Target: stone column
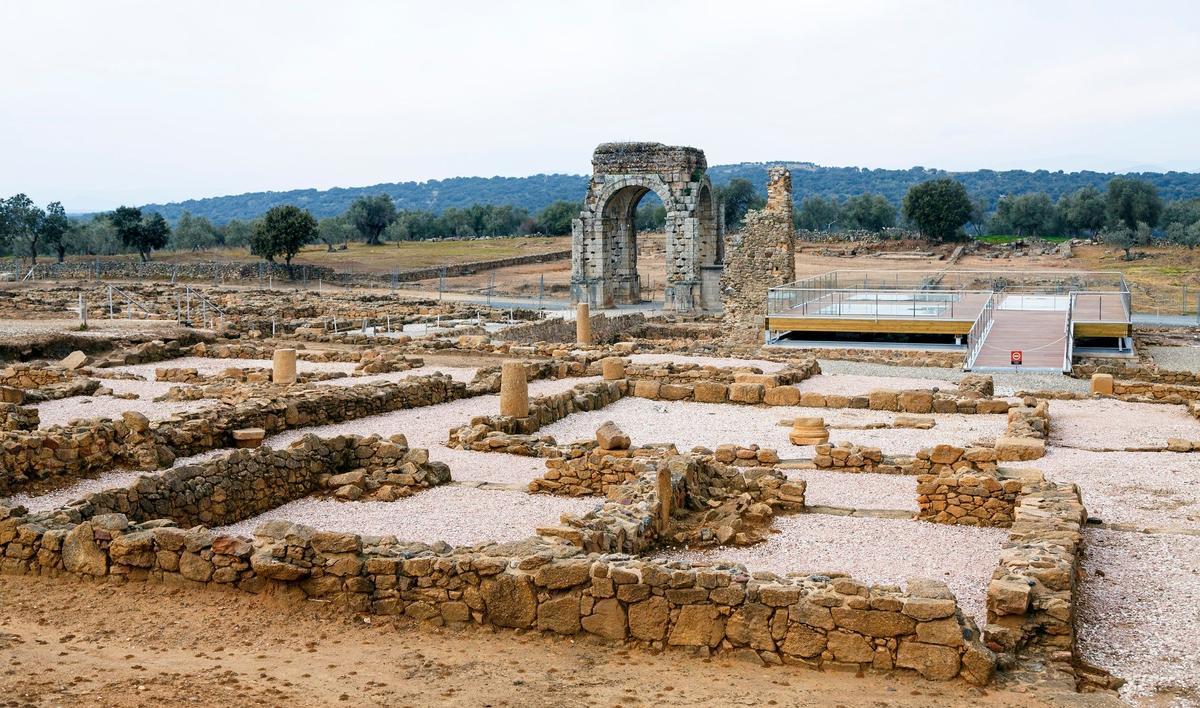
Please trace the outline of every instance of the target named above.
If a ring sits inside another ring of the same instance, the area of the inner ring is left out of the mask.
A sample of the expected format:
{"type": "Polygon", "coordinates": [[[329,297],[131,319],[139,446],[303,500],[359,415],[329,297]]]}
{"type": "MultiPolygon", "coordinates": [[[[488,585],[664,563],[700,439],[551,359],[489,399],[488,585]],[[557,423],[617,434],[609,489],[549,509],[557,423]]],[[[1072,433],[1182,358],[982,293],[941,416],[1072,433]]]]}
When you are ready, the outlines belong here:
{"type": "Polygon", "coordinates": [[[576,308],[576,324],[577,344],[584,345],[589,345],[593,344],[590,320],[590,306],[586,303],[579,303],[576,308]]]}
{"type": "Polygon", "coordinates": [[[789,432],[789,439],[792,444],[800,446],[823,444],[828,442],[829,438],[828,429],[823,418],[819,417],[798,417],[793,422],[792,428],[789,432]]]}
{"type": "Polygon", "coordinates": [[[283,349],[275,349],[273,353],[273,360],[272,381],[276,384],[292,384],[296,382],[297,374],[297,353],[295,349],[285,348],[283,349]]]}
{"type": "Polygon", "coordinates": [[[500,415],[519,418],[528,417],[529,413],[528,384],[526,367],[521,361],[507,361],[502,364],[501,370],[500,415]]]}
{"type": "Polygon", "coordinates": [[[625,367],[624,360],[618,357],[609,357],[601,360],[602,375],[604,380],[620,380],[625,378],[625,367]]]}

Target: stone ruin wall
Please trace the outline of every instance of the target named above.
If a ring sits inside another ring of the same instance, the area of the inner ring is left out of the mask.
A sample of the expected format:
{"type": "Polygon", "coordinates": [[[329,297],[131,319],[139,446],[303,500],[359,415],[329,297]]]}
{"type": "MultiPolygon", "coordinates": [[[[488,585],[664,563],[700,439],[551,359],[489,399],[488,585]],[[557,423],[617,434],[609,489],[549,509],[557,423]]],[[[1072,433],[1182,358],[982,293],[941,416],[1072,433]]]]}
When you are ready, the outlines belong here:
{"type": "MultiPolygon", "coordinates": [[[[576,321],[561,318],[549,318],[513,326],[491,335],[496,340],[529,344],[544,342],[576,343],[576,321]]],[[[626,313],[617,315],[596,314],[590,316],[591,329],[593,340],[596,344],[607,344],[635,336],[646,322],[644,313],[626,313]]]]}
{"type": "Polygon", "coordinates": [[[104,514],[78,523],[0,506],[0,570],[8,574],[76,575],[120,582],[169,582],[181,587],[225,589],[324,600],[351,612],[404,617],[448,625],[473,624],[565,635],[590,635],[606,641],[624,641],[648,648],[688,647],[753,658],[761,663],[796,665],[827,669],[911,669],[932,680],[960,677],[983,685],[993,678],[994,659],[943,583],[912,580],[906,592],[895,586],[869,586],[845,577],[782,578],[764,573],[752,578],[737,569],[695,569],[658,562],[595,554],[545,540],[534,554],[513,555],[501,546],[436,551],[429,546],[320,531],[287,522],[264,523],[252,540],[218,534],[203,528],[186,530],[157,521],[131,523],[123,514],[104,514]]]}
{"type": "Polygon", "coordinates": [[[13,494],[40,482],[60,482],[90,476],[120,465],[146,470],[169,466],[176,458],[233,445],[232,431],[247,428],[263,428],[268,435],[290,429],[351,420],[401,409],[425,406],[475,395],[466,385],[439,374],[394,382],[346,387],[320,387],[293,389],[269,398],[255,398],[236,404],[219,404],[152,422],[138,413],[126,413],[121,420],[94,419],[38,430],[4,432],[0,437],[0,494],[13,494]]]}
{"type": "Polygon", "coordinates": [[[745,216],[739,242],[728,247],[726,268],[721,280],[722,300],[724,311],[723,319],[733,338],[745,340],[747,344],[760,343],[767,309],[768,288],[795,282],[795,239],[792,218],[791,172],[781,166],[768,169],[767,202],[765,209],[749,211],[745,216]]]}

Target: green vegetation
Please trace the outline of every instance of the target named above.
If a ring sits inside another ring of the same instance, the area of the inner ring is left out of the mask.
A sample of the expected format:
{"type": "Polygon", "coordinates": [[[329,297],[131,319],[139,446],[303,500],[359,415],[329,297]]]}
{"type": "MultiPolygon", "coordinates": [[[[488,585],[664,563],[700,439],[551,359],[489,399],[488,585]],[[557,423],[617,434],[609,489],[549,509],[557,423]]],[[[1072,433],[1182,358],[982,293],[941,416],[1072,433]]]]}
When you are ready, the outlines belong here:
{"type": "Polygon", "coordinates": [[[283,256],[290,271],[292,260],[302,247],[315,240],[318,233],[318,222],[308,211],[290,205],[271,208],[264,217],[256,223],[250,242],[251,253],[272,262],[279,256],[283,256]]]}
{"type": "Polygon", "coordinates": [[[922,183],[911,187],[903,200],[903,211],[906,218],[926,237],[944,241],[960,237],[963,226],[970,222],[972,211],[972,204],[965,188],[961,183],[951,179],[938,179],[922,183]]]}

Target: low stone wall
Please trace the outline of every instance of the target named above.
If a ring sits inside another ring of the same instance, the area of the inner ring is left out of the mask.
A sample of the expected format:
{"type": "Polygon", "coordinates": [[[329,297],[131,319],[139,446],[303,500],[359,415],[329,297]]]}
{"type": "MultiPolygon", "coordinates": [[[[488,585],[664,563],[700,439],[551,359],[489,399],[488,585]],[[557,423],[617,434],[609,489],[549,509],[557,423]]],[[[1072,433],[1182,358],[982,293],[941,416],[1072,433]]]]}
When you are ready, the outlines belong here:
{"type": "Polygon", "coordinates": [[[899,349],[889,350],[854,348],[796,347],[792,343],[785,347],[766,346],[760,351],[767,358],[775,360],[786,360],[798,357],[812,357],[829,360],[844,360],[887,365],[930,368],[947,368],[962,369],[966,353],[958,351],[928,351],[899,349]]]}
{"type": "Polygon", "coordinates": [[[1076,637],[1075,623],[1082,529],[1088,517],[1076,485],[1041,482],[1027,485],[1019,496],[1008,541],[1002,551],[999,566],[994,572],[987,591],[987,623],[985,634],[987,645],[995,651],[1013,654],[1026,646],[1068,651],[1073,657],[1076,637]]]}
{"type": "Polygon", "coordinates": [[[40,263],[35,266],[35,279],[109,279],[142,281],[147,280],[190,280],[211,281],[215,278],[234,281],[256,280],[260,274],[265,278],[269,272],[275,280],[299,279],[306,268],[308,277],[312,279],[323,278],[330,281],[337,273],[330,268],[322,266],[297,266],[290,272],[284,265],[257,261],[246,263],[216,262],[200,263],[172,263],[160,261],[120,260],[101,260],[40,263]]]}
{"type": "MultiPolygon", "coordinates": [[[[538,342],[555,342],[572,343],[576,341],[576,324],[574,320],[567,320],[560,318],[547,318],[541,320],[513,326],[496,333],[491,338],[502,341],[519,342],[530,344],[538,342]]],[[[597,344],[611,343],[623,336],[627,337],[644,325],[647,320],[643,313],[636,312],[610,316],[603,314],[597,314],[590,317],[591,329],[593,341],[597,344]]]]}
{"type": "Polygon", "coordinates": [[[500,452],[528,456],[557,456],[561,454],[554,439],[549,436],[532,435],[543,426],[562,419],[574,412],[599,410],[627,394],[626,380],[577,384],[569,390],[554,394],[532,398],[530,402],[530,416],[521,418],[495,415],[473,417],[469,424],[450,429],[447,445],[452,448],[486,452],[500,452]]]}
{"type": "Polygon", "coordinates": [[[1045,455],[1046,442],[1050,431],[1049,401],[1040,401],[1027,397],[1021,406],[1008,410],[1008,423],[1005,434],[994,442],[999,461],[1025,461],[1039,459],[1045,455]]]}
{"type": "Polygon", "coordinates": [[[771,406],[795,406],[838,409],[849,408],[921,414],[938,413],[979,414],[1002,414],[1008,412],[1010,405],[1005,399],[985,399],[946,394],[929,390],[875,390],[866,395],[825,394],[814,392],[800,392],[795,386],[780,384],[769,375],[737,374],[742,378],[742,382],[727,384],[712,380],[693,383],[663,383],[653,380],[634,380],[631,395],[656,400],[678,400],[715,403],[765,404],[771,406]]]}
{"type": "Polygon", "coordinates": [[[98,380],[87,378],[75,378],[58,383],[49,384],[40,388],[25,390],[23,398],[24,403],[31,404],[79,396],[89,396],[94,394],[102,387],[98,380]]]}
{"type": "Polygon", "coordinates": [[[154,469],[172,464],[175,458],[233,445],[232,431],[245,428],[263,428],[268,435],[288,429],[345,421],[393,411],[455,400],[470,395],[465,384],[437,374],[393,382],[345,387],[335,386],[290,387],[278,395],[250,399],[236,404],[222,403],[152,422],[137,413],[126,413],[120,421],[96,419],[34,431],[10,431],[0,434],[0,495],[18,492],[32,484],[52,480],[90,476],[120,464],[137,469],[154,469]]]}
{"type": "Polygon", "coordinates": [[[77,374],[70,370],[54,367],[35,366],[31,364],[14,363],[0,370],[0,385],[8,386],[25,390],[38,389],[46,386],[68,382],[76,378],[77,374]]]}
{"type": "Polygon", "coordinates": [[[935,681],[960,677],[982,685],[991,681],[996,661],[943,583],[911,580],[906,592],[895,586],[869,586],[845,577],[782,578],[733,567],[690,568],[685,565],[593,554],[545,540],[517,556],[502,546],[436,551],[429,546],[320,531],[278,520],[259,527],[253,540],[217,534],[202,528],[186,530],[158,521],[132,523],[124,514],[101,514],[82,522],[65,518],[68,514],[27,515],[23,510],[0,507],[0,567],[5,573],[105,577],[114,582],[156,581],[197,589],[209,587],[323,600],[348,611],[409,618],[441,624],[476,624],[570,636],[586,634],[608,641],[625,641],[648,648],[689,647],[752,658],[762,663],[856,670],[910,669],[935,681]]]}
{"type": "Polygon", "coordinates": [[[815,446],[814,464],[817,468],[849,473],[879,473],[902,474],[911,473],[903,467],[885,458],[879,448],[861,446],[847,442],[835,444],[819,444],[815,446]]]}
{"type": "Polygon", "coordinates": [[[922,450],[918,455],[918,460],[929,469],[917,475],[918,518],[930,522],[953,525],[1008,527],[1013,523],[1015,506],[1023,487],[1023,479],[1007,477],[999,472],[996,465],[996,451],[990,448],[971,448],[966,450],[946,445],[940,445],[930,450],[922,450]]]}
{"type": "Polygon", "coordinates": [[[427,450],[410,450],[403,438],[384,441],[377,437],[343,436],[323,438],[310,434],[279,451],[266,447],[236,451],[216,460],[172,469],[160,475],[142,477],[128,486],[88,494],[65,509],[82,522],[102,514],[122,514],[135,523],[168,518],[181,527],[226,525],[247,519],[323,489],[336,489],[338,498],[358,499],[367,488],[380,500],[390,500],[451,480],[448,466],[429,461],[427,450]],[[359,489],[355,494],[342,493],[347,486],[359,489]]]}
{"type": "Polygon", "coordinates": [[[1123,400],[1138,401],[1172,404],[1185,404],[1189,402],[1200,400],[1200,386],[1193,386],[1172,384],[1114,380],[1113,385],[1113,394],[1123,400]]]}
{"type": "Polygon", "coordinates": [[[36,430],[41,423],[37,409],[23,407],[13,403],[0,403],[0,431],[23,431],[36,430]]]}
{"type": "Polygon", "coordinates": [[[1162,369],[1148,360],[1131,361],[1102,358],[1084,358],[1072,366],[1071,377],[1089,379],[1094,373],[1109,373],[1116,379],[1173,385],[1200,386],[1200,372],[1172,371],[1162,369]]]}

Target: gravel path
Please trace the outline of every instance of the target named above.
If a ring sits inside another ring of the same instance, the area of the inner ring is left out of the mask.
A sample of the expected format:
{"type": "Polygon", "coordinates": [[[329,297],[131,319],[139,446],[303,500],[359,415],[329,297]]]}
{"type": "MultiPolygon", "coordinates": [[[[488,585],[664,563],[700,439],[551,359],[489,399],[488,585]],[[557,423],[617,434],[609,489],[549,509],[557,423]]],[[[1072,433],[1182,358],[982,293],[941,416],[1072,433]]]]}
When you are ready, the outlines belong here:
{"type": "Polygon", "coordinates": [[[335,500],[306,498],[286,504],[260,515],[216,530],[222,532],[249,536],[264,521],[283,519],[325,530],[366,535],[394,536],[401,540],[431,543],[441,540],[452,545],[477,545],[490,541],[504,542],[520,540],[532,536],[538,526],[556,525],[562,513],[584,514],[597,506],[597,500],[563,498],[546,495],[532,495],[522,492],[443,485],[394,502],[344,502],[335,500]]]}
{"type": "Polygon", "coordinates": [[[860,473],[851,474],[812,469],[814,470],[787,470],[788,479],[801,479],[807,481],[806,504],[867,509],[917,510],[915,477],[910,476],[860,473]]]}
{"type": "Polygon", "coordinates": [[[705,551],[674,550],[661,557],[691,562],[733,561],[744,564],[750,571],[769,571],[781,575],[791,572],[809,573],[844,572],[863,582],[874,584],[902,584],[911,576],[945,581],[956,596],[963,611],[982,625],[985,613],[986,584],[999,559],[1001,546],[1007,538],[1008,530],[941,525],[917,521],[850,517],[811,513],[777,517],[775,525],[780,532],[763,543],[743,548],[728,548],[705,551]]]}
{"type": "Polygon", "coordinates": [[[1200,440],[1200,422],[1188,414],[1184,406],[1176,405],[1125,402],[1112,399],[1077,401],[1050,401],[1051,429],[1050,443],[1078,447],[1101,448],[1117,448],[1164,445],[1169,437],[1178,437],[1193,441],[1200,440]]]}
{"type": "Polygon", "coordinates": [[[784,363],[753,359],[725,358],[676,354],[632,354],[629,358],[632,363],[641,364],[654,364],[668,362],[684,364],[696,364],[702,366],[731,367],[742,367],[746,366],[759,368],[765,373],[772,373],[787,367],[784,363]]]}
{"type": "MultiPolygon", "coordinates": [[[[35,404],[40,420],[39,428],[44,429],[52,426],[65,424],[72,420],[87,418],[104,418],[119,419],[125,411],[135,411],[141,413],[151,420],[162,420],[180,412],[198,409],[213,405],[214,401],[206,400],[175,402],[154,402],[150,396],[132,400],[103,396],[76,396],[35,404]]],[[[134,384],[145,382],[128,382],[134,384]]]]}
{"type": "MultiPolygon", "coordinates": [[[[855,375],[888,378],[907,378],[941,380],[955,383],[965,373],[959,368],[945,368],[898,366],[851,361],[818,359],[823,374],[855,375]]],[[[1084,392],[1090,391],[1090,382],[1054,373],[992,373],[996,396],[1010,396],[1021,390],[1054,390],[1084,392]]]]}
{"type": "Polygon", "coordinates": [[[1154,535],[1089,528],[1085,532],[1084,580],[1080,585],[1078,628],[1079,647],[1082,657],[1128,680],[1120,692],[1125,701],[1160,706],[1194,706],[1200,698],[1200,634],[1196,630],[1196,608],[1200,607],[1200,536],[1154,535]]]}
{"type": "MultiPolygon", "coordinates": [[[[635,398],[624,398],[599,411],[575,414],[543,428],[541,432],[552,435],[561,443],[590,438],[604,421],[612,420],[632,437],[634,443],[674,442],[682,452],[700,446],[711,448],[724,443],[746,445],[755,444],[776,449],[783,458],[808,457],[814,454],[813,446],[794,446],[787,440],[788,428],[778,424],[780,420],[801,416],[823,416],[830,426],[890,422],[895,413],[855,409],[822,409],[798,407],[758,407],[688,402],[672,402],[635,398]]],[[[913,454],[922,448],[939,443],[963,444],[982,437],[994,437],[1003,433],[1006,423],[1004,416],[944,414],[936,416],[936,426],[928,430],[900,429],[852,430],[831,429],[832,442],[847,441],[877,447],[889,454],[913,454]]]]}
{"type": "Polygon", "coordinates": [[[1160,368],[1172,371],[1195,371],[1200,370],[1200,346],[1181,346],[1177,347],[1157,346],[1150,346],[1148,349],[1155,362],[1160,368]]]}
{"type": "Polygon", "coordinates": [[[1050,446],[1044,458],[1026,463],[1007,463],[1005,467],[1029,467],[1041,470],[1051,480],[1079,484],[1084,504],[1090,515],[1108,523],[1131,524],[1139,528],[1156,527],[1170,527],[1200,529],[1200,455],[1164,452],[1160,453],[1093,452],[1050,446]]]}

